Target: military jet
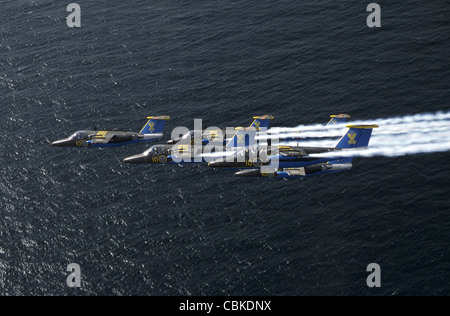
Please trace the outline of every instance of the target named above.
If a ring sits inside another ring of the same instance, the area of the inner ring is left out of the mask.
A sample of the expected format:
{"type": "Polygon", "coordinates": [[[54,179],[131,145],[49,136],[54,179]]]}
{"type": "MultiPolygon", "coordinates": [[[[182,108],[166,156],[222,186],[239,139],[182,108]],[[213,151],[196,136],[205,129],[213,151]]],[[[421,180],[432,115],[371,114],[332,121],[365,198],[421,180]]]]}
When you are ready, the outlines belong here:
{"type": "Polygon", "coordinates": [[[284,142],[291,141],[305,140],[313,138],[313,139],[322,138],[328,138],[329,136],[327,133],[327,127],[337,127],[341,125],[345,124],[350,117],[350,115],[346,114],[340,114],[336,115],[330,115],[331,119],[325,125],[323,131],[317,135],[312,137],[305,137],[302,131],[289,132],[289,128],[284,129],[280,132],[275,129],[268,131],[268,140],[270,144],[271,135],[273,138],[273,134],[277,134],[276,137],[277,138],[284,142]]]}
{"type": "Polygon", "coordinates": [[[244,169],[234,175],[241,177],[265,177],[294,178],[298,177],[303,178],[308,176],[338,172],[350,169],[352,166],[352,158],[340,153],[350,149],[359,149],[368,147],[373,129],[379,127],[376,125],[348,125],[349,130],[340,140],[335,148],[317,147],[301,147],[279,146],[278,155],[271,155],[271,152],[267,152],[268,160],[265,161],[260,158],[263,155],[259,152],[257,158],[249,159],[249,155],[253,153],[248,151],[241,153],[244,157],[236,155],[235,160],[231,162],[223,161],[217,161],[209,163],[210,168],[244,169]],[[276,170],[270,170],[270,166],[274,159],[278,165],[276,170]]]}
{"type": "MultiPolygon", "coordinates": [[[[260,137],[259,131],[265,128],[268,131],[262,137],[266,139],[270,145],[271,140],[270,136],[272,132],[269,130],[270,124],[270,120],[274,119],[274,117],[269,115],[260,116],[254,117],[254,122],[248,127],[257,129],[256,139],[260,137]]],[[[218,130],[210,130],[206,133],[202,132],[201,136],[202,140],[202,145],[206,145],[211,142],[215,141],[218,135],[225,135],[226,129],[220,129],[218,130]]],[[[325,126],[325,127],[332,126],[336,126],[340,124],[345,124],[350,117],[348,114],[340,114],[338,115],[330,115],[331,118],[325,126]]],[[[290,133],[289,132],[285,133],[278,134],[279,139],[285,141],[289,141],[304,140],[305,138],[301,132],[290,133]]],[[[190,138],[191,140],[191,144],[193,145],[195,141],[194,139],[195,131],[190,131],[190,132],[176,139],[172,139],[167,142],[168,144],[173,145],[181,141],[184,141],[190,138]]],[[[228,143],[229,139],[224,139],[223,144],[225,147],[228,143]]],[[[276,133],[276,128],[274,132],[276,133]]]]}
{"type": "MultiPolygon", "coordinates": [[[[191,145],[195,145],[195,136],[197,133],[201,133],[202,145],[206,145],[212,142],[216,142],[220,135],[226,135],[226,128],[222,128],[217,130],[213,129],[209,129],[207,133],[203,131],[190,131],[184,135],[176,139],[172,139],[167,142],[167,144],[173,145],[180,142],[186,142],[190,137],[191,141],[191,145]]],[[[257,131],[264,129],[268,129],[270,126],[270,122],[275,118],[270,115],[265,115],[263,116],[258,116],[254,117],[254,122],[247,128],[249,129],[253,128],[257,131]]],[[[225,146],[228,144],[229,140],[223,138],[223,145],[225,146]]]]}
{"type": "Polygon", "coordinates": [[[133,132],[109,131],[93,131],[91,130],[79,131],[67,138],[53,142],[52,145],[58,147],[82,147],[86,148],[105,147],[115,147],[127,145],[135,143],[155,141],[160,139],[163,137],[163,133],[166,121],[171,119],[169,116],[160,116],[156,117],[148,117],[148,122],[139,133],[133,132]]]}
{"type": "MultiPolygon", "coordinates": [[[[206,162],[207,156],[203,156],[203,149],[205,145],[211,144],[215,144],[219,147],[223,147],[224,140],[220,138],[217,144],[215,136],[224,132],[221,130],[210,133],[209,138],[203,138],[201,146],[195,146],[194,130],[178,139],[170,141],[168,144],[153,146],[143,153],[123,159],[125,163],[167,164],[190,163],[199,163],[206,162]]],[[[225,149],[229,150],[224,155],[236,153],[232,150],[248,147],[250,142],[248,135],[244,135],[244,131],[253,131],[253,136],[258,130],[270,127],[270,121],[275,117],[268,115],[254,117],[254,121],[249,128],[236,128],[237,131],[231,139],[226,141],[225,149]]],[[[214,155],[214,148],[210,153],[214,155]]]]}
{"type": "MultiPolygon", "coordinates": [[[[325,126],[321,136],[305,138],[305,136],[302,136],[302,132],[294,132],[296,133],[287,132],[284,128],[278,133],[279,129],[275,128],[275,132],[268,131],[269,134],[266,134],[262,136],[257,133],[256,136],[256,140],[253,144],[253,146],[249,146],[236,152],[234,159],[228,159],[224,162],[221,156],[215,161],[210,162],[209,166],[213,168],[242,169],[260,168],[262,166],[270,165],[269,157],[272,153],[274,147],[272,147],[272,140],[277,139],[281,142],[304,140],[312,138],[328,138],[326,131],[326,127],[331,126],[338,126],[345,123],[350,117],[348,114],[340,114],[338,115],[331,115],[331,119],[325,126]]],[[[283,154],[294,150],[292,146],[277,146],[278,150],[283,154]]],[[[317,150],[317,148],[307,148],[307,150],[317,150]]]]}

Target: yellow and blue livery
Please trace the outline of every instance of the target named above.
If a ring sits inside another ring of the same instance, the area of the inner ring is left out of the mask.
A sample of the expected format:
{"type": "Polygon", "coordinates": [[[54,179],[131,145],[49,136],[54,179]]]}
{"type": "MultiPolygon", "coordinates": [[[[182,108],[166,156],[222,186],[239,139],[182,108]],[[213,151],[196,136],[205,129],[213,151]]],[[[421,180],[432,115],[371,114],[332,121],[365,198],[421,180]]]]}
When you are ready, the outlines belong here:
{"type": "Polygon", "coordinates": [[[115,147],[133,144],[135,143],[148,142],[158,140],[162,138],[166,121],[171,119],[169,116],[154,116],[148,117],[148,121],[139,133],[133,132],[111,131],[99,131],[87,130],[79,131],[71,135],[70,137],[53,142],[52,145],[58,147],[76,147],[85,148],[108,147],[115,147]]]}
{"type": "Polygon", "coordinates": [[[379,126],[375,125],[349,125],[347,131],[334,148],[317,147],[303,147],[281,146],[278,148],[280,152],[276,155],[269,156],[269,160],[261,165],[265,166],[269,166],[272,160],[278,161],[278,169],[268,173],[261,172],[262,168],[256,169],[254,164],[250,164],[236,161],[230,162],[221,161],[209,163],[209,167],[217,168],[245,169],[236,173],[236,176],[243,177],[250,177],[291,178],[300,177],[302,178],[314,175],[339,172],[352,168],[352,158],[340,157],[339,153],[344,150],[368,147],[373,130],[379,126]],[[324,157],[319,156],[325,153],[334,153],[330,156],[324,157]]]}

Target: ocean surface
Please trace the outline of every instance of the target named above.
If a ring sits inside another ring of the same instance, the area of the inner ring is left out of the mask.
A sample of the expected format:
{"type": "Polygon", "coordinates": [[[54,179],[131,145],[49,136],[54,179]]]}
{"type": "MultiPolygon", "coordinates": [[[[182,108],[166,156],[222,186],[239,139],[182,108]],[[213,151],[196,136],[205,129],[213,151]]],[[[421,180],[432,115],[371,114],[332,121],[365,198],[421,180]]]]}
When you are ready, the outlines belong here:
{"type": "Polygon", "coordinates": [[[273,126],[293,126],[326,122],[330,114],[349,113],[356,121],[450,110],[450,8],[447,0],[409,1],[404,4],[381,2],[382,28],[370,29],[366,24],[368,1],[256,0],[237,1],[159,0],[150,1],[80,0],[82,28],[69,28],[66,23],[68,1],[42,0],[0,0],[0,295],[390,295],[450,295],[450,153],[426,154],[392,158],[358,158],[351,171],[303,180],[245,179],[233,177],[233,171],[213,170],[204,165],[163,166],[125,165],[121,159],[146,150],[149,145],[93,150],[53,148],[50,143],[82,129],[91,128],[139,131],[149,115],[170,115],[165,140],[169,139],[171,130],[178,126],[193,127],[194,119],[203,119],[204,126],[249,126],[254,115],[274,114],[273,126]],[[367,267],[371,262],[381,265],[382,288],[372,289],[366,285],[367,267]],[[67,287],[67,267],[72,262],[81,266],[82,287],[77,289],[67,287]]]}

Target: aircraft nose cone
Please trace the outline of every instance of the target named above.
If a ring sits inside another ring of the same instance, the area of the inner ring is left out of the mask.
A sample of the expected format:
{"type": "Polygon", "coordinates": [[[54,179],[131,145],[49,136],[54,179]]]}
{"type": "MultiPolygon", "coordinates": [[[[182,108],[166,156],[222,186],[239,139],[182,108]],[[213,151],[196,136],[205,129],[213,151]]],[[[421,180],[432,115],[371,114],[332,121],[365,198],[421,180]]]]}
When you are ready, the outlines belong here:
{"type": "Polygon", "coordinates": [[[221,162],[219,162],[215,161],[217,162],[212,162],[208,164],[209,167],[214,168],[230,169],[239,168],[244,168],[248,167],[245,162],[225,162],[227,161],[221,162]]]}
{"type": "Polygon", "coordinates": [[[147,156],[143,154],[139,154],[137,155],[131,156],[124,159],[123,162],[126,163],[147,163],[147,156]]]}
{"type": "Polygon", "coordinates": [[[209,167],[214,168],[221,168],[225,167],[224,162],[210,162],[208,165],[209,167]]]}
{"type": "Polygon", "coordinates": [[[69,141],[65,139],[61,139],[63,140],[58,140],[51,143],[52,146],[59,147],[65,147],[69,146],[69,141]]]}
{"type": "Polygon", "coordinates": [[[241,177],[251,178],[256,177],[261,177],[262,175],[260,170],[258,169],[253,169],[251,170],[246,170],[240,171],[234,174],[236,175],[234,176],[241,177]]]}
{"type": "Polygon", "coordinates": [[[167,144],[172,145],[176,144],[177,141],[173,140],[169,140],[168,142],[167,140],[167,144]]]}
{"type": "Polygon", "coordinates": [[[213,161],[209,163],[208,166],[212,168],[230,168],[235,167],[239,164],[232,162],[232,163],[224,161],[213,161]]]}

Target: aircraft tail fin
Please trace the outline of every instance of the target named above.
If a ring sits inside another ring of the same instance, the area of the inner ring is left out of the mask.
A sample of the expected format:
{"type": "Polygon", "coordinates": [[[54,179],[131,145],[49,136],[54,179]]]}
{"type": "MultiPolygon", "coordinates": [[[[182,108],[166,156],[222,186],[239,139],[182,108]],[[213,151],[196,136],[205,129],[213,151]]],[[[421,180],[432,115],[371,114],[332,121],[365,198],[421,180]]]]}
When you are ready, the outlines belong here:
{"type": "Polygon", "coordinates": [[[248,147],[254,144],[255,143],[256,133],[256,129],[254,128],[245,129],[241,127],[240,128],[236,128],[236,132],[235,134],[228,143],[226,147],[231,148],[241,148],[248,147]]]}
{"type": "Polygon", "coordinates": [[[372,133],[373,129],[380,127],[376,125],[348,125],[349,130],[341,139],[335,148],[341,149],[345,149],[358,148],[368,147],[372,133]]]}
{"type": "Polygon", "coordinates": [[[254,117],[254,121],[253,122],[250,126],[250,128],[255,128],[258,130],[262,128],[267,128],[267,130],[270,126],[271,120],[275,118],[274,117],[270,115],[263,115],[265,116],[260,116],[254,117]]]}
{"type": "Polygon", "coordinates": [[[262,116],[258,116],[254,117],[254,121],[249,128],[244,128],[240,127],[235,129],[236,131],[235,135],[231,139],[228,143],[226,147],[231,148],[239,148],[248,147],[254,144],[256,136],[256,132],[263,128],[269,129],[271,120],[275,118],[270,115],[266,115],[262,116]]]}
{"type": "Polygon", "coordinates": [[[158,134],[163,133],[165,125],[167,120],[171,120],[169,116],[159,116],[157,117],[148,117],[148,121],[146,125],[143,128],[140,133],[143,134],[153,134],[157,133],[158,134]]]}
{"type": "Polygon", "coordinates": [[[343,124],[347,122],[347,121],[350,117],[350,115],[346,114],[341,114],[337,115],[331,115],[331,119],[326,126],[330,126],[338,124],[343,124]]]}

